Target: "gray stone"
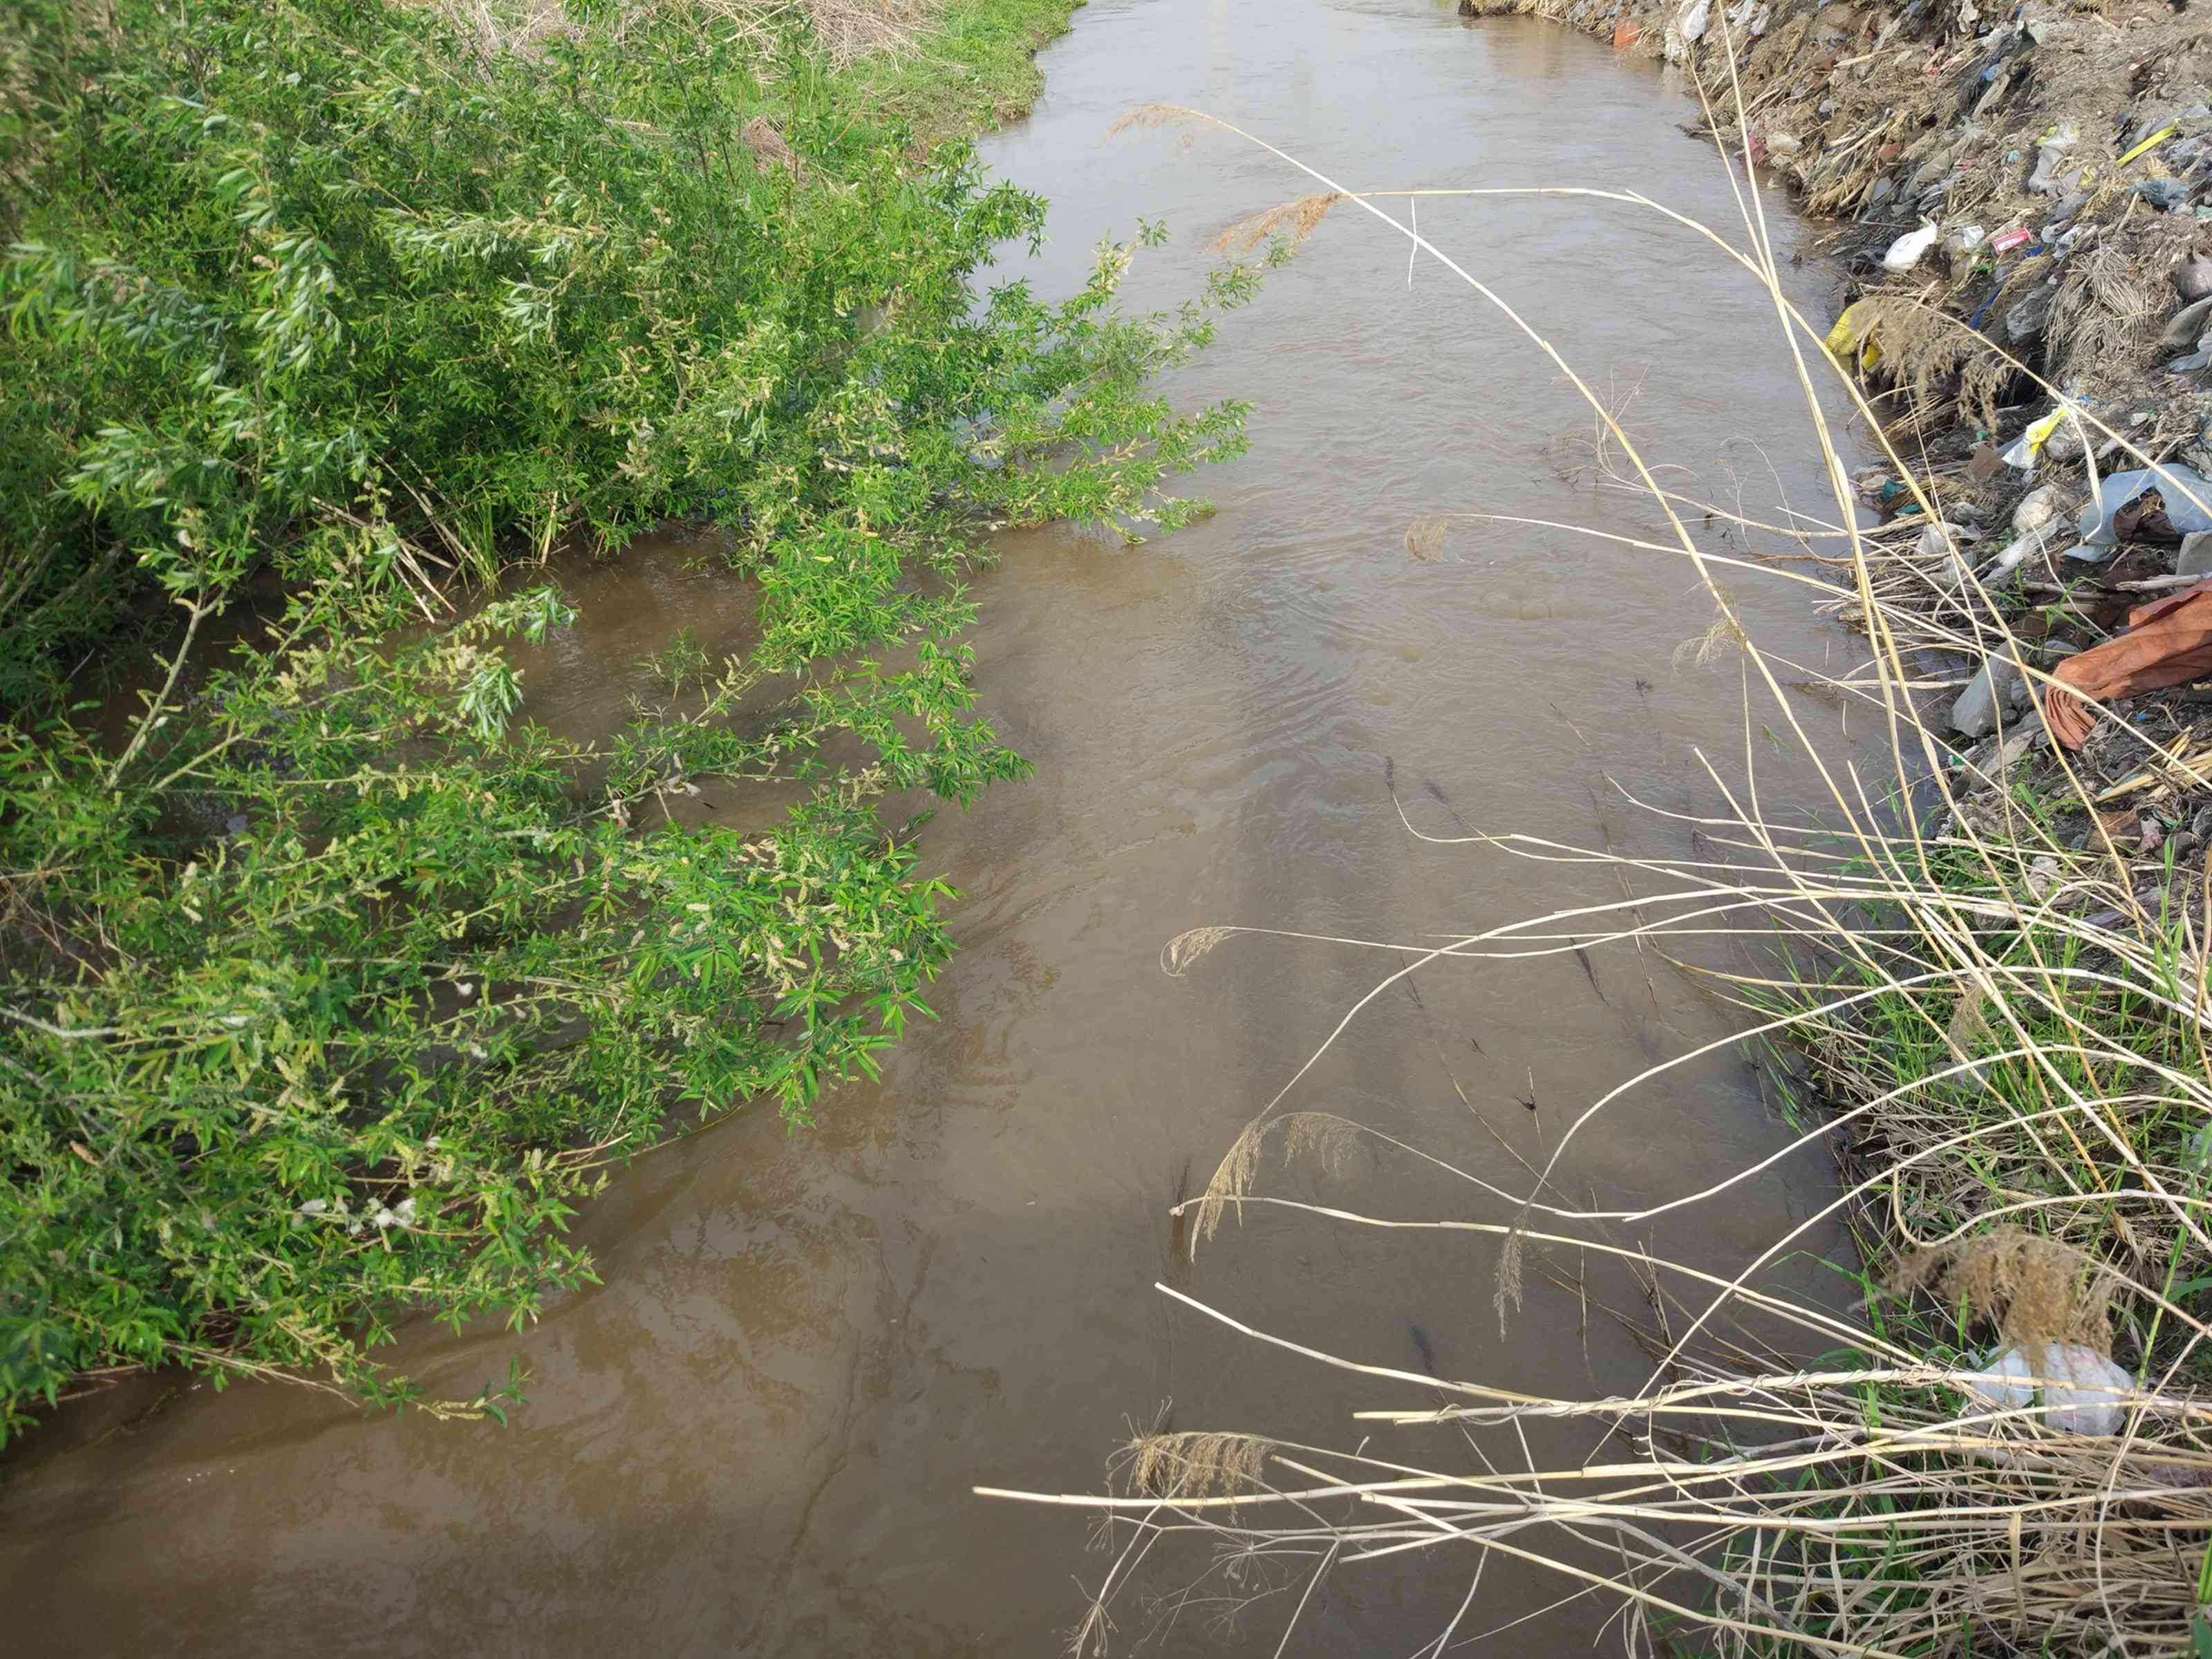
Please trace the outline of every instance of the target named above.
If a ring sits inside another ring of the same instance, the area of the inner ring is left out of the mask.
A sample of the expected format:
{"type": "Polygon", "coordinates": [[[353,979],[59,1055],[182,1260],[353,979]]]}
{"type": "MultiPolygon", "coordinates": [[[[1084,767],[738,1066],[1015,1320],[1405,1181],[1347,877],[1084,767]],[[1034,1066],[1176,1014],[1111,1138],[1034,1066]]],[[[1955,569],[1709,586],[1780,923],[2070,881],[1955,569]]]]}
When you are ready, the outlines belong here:
{"type": "Polygon", "coordinates": [[[2212,295],[2212,258],[2199,254],[2180,263],[2174,270],[2173,280],[2179,295],[2185,302],[2194,302],[2212,295]]]}
{"type": "Polygon", "coordinates": [[[2178,350],[2194,344],[2212,324],[2212,295],[2188,304],[2169,320],[2158,343],[2161,350],[2178,350]]]}
{"type": "Polygon", "coordinates": [[[2030,708],[2024,711],[2017,720],[2008,725],[2006,735],[1995,759],[1996,771],[2000,779],[2030,752],[2044,744],[2045,738],[2039,710],[2030,708]]]}
{"type": "Polygon", "coordinates": [[[2177,556],[2175,574],[2200,577],[2212,576],[2212,532],[2199,532],[2185,536],[2177,556]]]}
{"type": "Polygon", "coordinates": [[[2008,709],[2024,707],[2033,700],[2027,680],[2009,645],[1991,655],[1955,701],[1950,718],[1954,729],[1969,737],[1982,737],[1997,729],[1998,697],[2002,696],[2008,709]]]}

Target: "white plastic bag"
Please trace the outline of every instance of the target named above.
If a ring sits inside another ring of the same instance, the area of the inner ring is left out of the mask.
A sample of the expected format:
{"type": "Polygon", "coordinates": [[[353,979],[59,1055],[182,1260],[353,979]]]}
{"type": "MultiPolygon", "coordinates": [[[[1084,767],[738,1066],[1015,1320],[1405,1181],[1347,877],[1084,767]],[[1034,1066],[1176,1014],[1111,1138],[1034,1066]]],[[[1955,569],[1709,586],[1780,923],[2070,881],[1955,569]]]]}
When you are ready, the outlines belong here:
{"type": "Polygon", "coordinates": [[[1666,58],[1670,63],[1680,64],[1686,58],[1690,46],[1701,39],[1710,25],[1711,0],[1689,0],[1689,3],[1668,20],[1664,44],[1666,58]]]}
{"type": "Polygon", "coordinates": [[[1941,234],[1937,227],[1928,225],[1901,235],[1893,242],[1883,257],[1882,264],[1887,270],[1900,271],[1909,270],[1917,264],[1935,244],[1941,234]]]}
{"type": "Polygon", "coordinates": [[[2126,1398],[2135,1389],[2132,1376],[2109,1358],[2077,1344],[2047,1343],[2008,1348],[1972,1378],[1976,1389],[2001,1407],[2021,1411],[2036,1405],[2039,1392],[2044,1408],[2039,1419],[2057,1432],[2106,1437],[2118,1432],[2126,1417],[2126,1398]]]}
{"type": "Polygon", "coordinates": [[[2063,405],[2030,425],[2012,445],[2003,452],[2001,459],[2007,464],[2032,477],[2045,446],[2066,418],[2066,410],[2063,405]]]}
{"type": "Polygon", "coordinates": [[[2072,181],[2073,169],[2065,167],[2068,155],[2079,142],[2079,131],[2072,121],[2061,121],[2038,141],[2038,162],[2028,181],[2030,188],[2040,193],[2057,194],[2072,181]]]}

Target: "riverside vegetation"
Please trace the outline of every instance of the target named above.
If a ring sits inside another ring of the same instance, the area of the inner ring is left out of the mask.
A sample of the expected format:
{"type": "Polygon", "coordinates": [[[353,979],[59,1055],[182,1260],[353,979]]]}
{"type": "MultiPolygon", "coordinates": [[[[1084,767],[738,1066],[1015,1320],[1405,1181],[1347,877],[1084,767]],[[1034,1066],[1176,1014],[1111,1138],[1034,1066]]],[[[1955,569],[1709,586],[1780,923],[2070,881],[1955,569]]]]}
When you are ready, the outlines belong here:
{"type": "Polygon", "coordinates": [[[899,1033],[950,951],[944,886],[875,800],[915,787],[957,803],[1025,769],[975,705],[966,586],[993,528],[1054,519],[1173,526],[1196,510],[1163,487],[1242,444],[1239,405],[1180,412],[1148,390],[1256,280],[1232,266],[1176,315],[1126,315],[1115,296],[1135,249],[1104,245],[1087,287],[1060,305],[985,271],[994,249],[1042,234],[1042,201],[981,173],[957,131],[1023,97],[1029,49],[1066,20],[1060,3],[956,5],[902,55],[896,19],[781,7],[583,1],[517,17],[368,0],[27,1],[0,36],[0,1439],[92,1379],[149,1366],[305,1377],[372,1401],[496,1415],[516,1378],[467,1401],[434,1401],[374,1355],[406,1315],[522,1321],[592,1269],[564,1224],[611,1165],[690,1122],[767,1098],[796,1127],[899,1033]],[[673,641],[625,729],[599,743],[560,741],[537,726],[506,646],[569,626],[553,557],[617,556],[629,536],[672,517],[712,521],[728,578],[757,594],[757,634],[726,655],[673,641]],[[708,782],[723,795],[722,824],[687,827],[667,809],[708,782]]]}

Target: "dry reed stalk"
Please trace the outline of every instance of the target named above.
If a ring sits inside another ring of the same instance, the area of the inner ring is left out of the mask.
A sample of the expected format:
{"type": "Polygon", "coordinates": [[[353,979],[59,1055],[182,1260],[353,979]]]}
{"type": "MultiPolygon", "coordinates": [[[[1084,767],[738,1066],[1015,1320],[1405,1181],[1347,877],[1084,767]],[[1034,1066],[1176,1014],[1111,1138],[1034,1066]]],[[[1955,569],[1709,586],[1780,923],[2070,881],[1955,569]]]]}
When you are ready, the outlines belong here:
{"type": "MultiPolygon", "coordinates": [[[[1279,156],[1327,191],[1396,229],[1522,328],[1590,404],[1606,480],[1644,493],[1670,534],[1602,540],[1687,559],[1715,603],[1717,634],[1822,780],[1819,822],[1786,822],[1761,805],[1748,739],[1738,784],[1700,756],[1719,808],[1705,815],[1648,807],[1692,829],[1691,856],[1641,856],[1506,833],[1416,837],[1616,870],[1624,896],[1446,940],[1336,939],[1396,958],[1231,1145],[1197,1206],[1193,1249],[1231,1208],[1283,1207],[1353,1228],[1497,1240],[1498,1314],[1519,1305],[1527,1254],[1567,1250],[1632,1265],[1648,1287],[1650,1380],[1629,1395],[1537,1399],[1375,1364],[1257,1329],[1166,1285],[1162,1294],[1255,1341],[1364,1380],[1378,1403],[1355,1414],[1367,1429],[1586,1421],[1605,1431],[1582,1462],[1517,1466],[1422,1467],[1363,1442],[1353,1452],[1204,1436],[1206,1480],[1100,1493],[982,1492],[1097,1510],[1125,1546],[1077,1640],[1091,1640],[1132,1563],[1166,1538],[1210,1540],[1224,1562],[1275,1559],[1318,1575],[1418,1549],[1469,1577],[1467,1595],[1426,1652],[1474,1637],[1482,1561],[1503,1556],[1618,1601],[1632,1651],[1678,1630],[1718,1654],[1915,1655],[1974,1652],[2201,1653],[2200,1568],[2212,1548],[2212,1399],[2192,1385],[2208,1361],[2201,1285],[2212,1283],[2212,1083],[2202,1030],[2212,985],[2212,892],[2177,921],[2145,907],[2108,832],[2075,850],[2001,790],[1981,800],[1915,706],[1931,651],[2010,644],[2005,617],[1973,579],[1948,588],[1898,538],[1861,529],[1840,450],[1814,387],[1815,365],[1831,371],[1931,523],[1937,483],[1917,475],[1783,292],[1757,195],[1738,190],[1748,246],[1740,249],[1631,191],[1489,191],[1593,198],[1660,213],[1720,247],[1764,289],[1796,370],[1835,500],[1823,514],[1729,513],[1662,486],[1607,405],[1487,287],[1411,226],[1271,145],[1195,112],[1152,106],[1122,125],[1214,126],[1279,156]],[[1352,1021],[1397,981],[1441,959],[1524,960],[1626,942],[1679,963],[1751,1016],[1746,1027],[1662,1060],[1599,1096],[1571,1121],[1526,1192],[1512,1193],[1422,1148],[1285,1103],[1352,1021]],[[1589,1125],[1639,1088],[1729,1047],[1778,1040],[1800,1049],[1837,1109],[1757,1164],[1653,1202],[1611,1206],[1560,1197],[1560,1163],[1589,1125]],[[1602,1232],[1717,1205],[1796,1152],[1834,1146],[1844,1176],[1836,1197],[1733,1271],[1714,1273],[1613,1243],[1602,1232]],[[1261,1152],[1275,1133],[1286,1149],[1340,1159],[1354,1137],[1456,1177],[1516,1218],[1382,1217],[1261,1191],[1261,1152]],[[1821,587],[1867,632],[1873,659],[1843,677],[1772,658],[1745,628],[1719,573],[1740,568],[1821,587]],[[1841,1218],[1891,1267],[1879,1326],[1766,1283],[1774,1265],[1841,1218]],[[1892,742],[1887,780],[1825,759],[1784,690],[1815,683],[1877,713],[1892,742]],[[2062,1343],[2128,1358],[2128,1383],[2051,1395],[2075,1376],[1993,1381],[1980,1345],[2062,1343]],[[1675,951],[1714,937],[1783,947],[1787,970],[1692,969],[1675,951]],[[1686,529],[1689,512],[1722,520],[1758,554],[1717,556],[1686,529]],[[2114,1407],[2117,1432],[2084,1431],[2076,1397],[2114,1407]],[[1897,808],[1923,782],[1942,799],[1941,822],[1897,808]],[[1790,559],[1838,574],[1844,587],[1786,566],[1790,559]],[[1215,1466],[1233,1468],[1234,1493],[1214,1490],[1215,1466]]],[[[1173,942],[1163,963],[1179,973],[1232,930],[1207,927],[1173,942]]],[[[2075,327],[2130,303],[2088,279],[2075,327]]],[[[1407,531],[1409,553],[1434,553],[1445,521],[1431,516],[1407,531]]],[[[2125,436],[2085,413],[2082,423],[2144,459],[2125,436]]]]}

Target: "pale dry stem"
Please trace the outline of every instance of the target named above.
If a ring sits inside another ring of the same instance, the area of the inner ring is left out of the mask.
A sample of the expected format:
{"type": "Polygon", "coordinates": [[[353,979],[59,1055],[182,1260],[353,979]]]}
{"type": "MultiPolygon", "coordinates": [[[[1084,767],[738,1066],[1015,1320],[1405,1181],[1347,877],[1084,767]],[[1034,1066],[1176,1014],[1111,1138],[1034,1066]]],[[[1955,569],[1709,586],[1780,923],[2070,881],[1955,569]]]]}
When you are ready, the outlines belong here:
{"type": "MultiPolygon", "coordinates": [[[[1247,1491],[1189,1488],[1169,1518],[1146,1496],[994,1493],[1099,1509],[1158,1537],[1195,1531],[1231,1553],[1346,1565],[1414,1550],[1505,1557],[1617,1598],[1632,1616],[1695,1627],[1717,1652],[1899,1655],[1950,1650],[1970,1626],[1996,1650],[2187,1655],[2196,1637],[2197,1565],[2212,1535],[2212,1402],[2183,1382],[2211,1333],[2179,1290],[2212,1276],[2198,1130],[2212,1122],[2203,1044],[2212,903],[2168,926],[2139,902],[2109,838],[2076,852],[2000,799],[1987,817],[1917,709],[1935,648],[1991,649],[2009,637],[1978,584],[1931,604],[1929,572],[1895,539],[1865,532],[1812,380],[1820,335],[1784,298],[1755,192],[1741,194],[1751,250],[1724,250],[1765,287],[1797,368],[1836,498],[1832,515],[1710,514],[1844,577],[1839,599],[1873,643],[1871,661],[1839,676],[1779,661],[1761,649],[1714,572],[1774,566],[1700,549],[1681,523],[1692,498],[1661,484],[1609,410],[1569,370],[1600,420],[1600,460],[1665,516],[1672,538],[1606,538],[1692,561],[1719,615],[1710,647],[1740,657],[1749,696],[1765,690],[1827,789],[1824,823],[1785,821],[1760,800],[1747,739],[1740,782],[1704,763],[1721,810],[1693,817],[1691,856],[1638,856],[1518,835],[1423,836],[1546,861],[1606,864],[1635,881],[1621,897],[1447,940],[1337,939],[1398,962],[1236,1139],[1197,1205],[1208,1238],[1228,1206],[1274,1206],[1355,1228],[1497,1239],[1496,1310],[1518,1308],[1530,1249],[1632,1255],[1652,1287],[1651,1380],[1628,1396],[1533,1399],[1423,1376],[1277,1337],[1164,1285],[1170,1300],[1267,1346],[1360,1378],[1391,1399],[1357,1416],[1375,1427],[1585,1419],[1608,1431],[1583,1463],[1469,1469],[1247,1441],[1223,1452],[1247,1491]],[[1386,987],[1435,961],[1518,961],[1630,942],[1659,955],[1713,937],[1773,940],[1838,971],[1691,970],[1755,1013],[1748,1028],[1664,1060],[1607,1091],[1571,1121],[1526,1194],[1505,1194],[1475,1172],[1328,1115],[1281,1109],[1315,1062],[1386,987]],[[1843,1107],[1767,1157],[1686,1191],[1632,1206],[1556,1201],[1561,1162],[1584,1128],[1633,1091],[1737,1042],[1793,1042],[1822,1066],[1843,1107]],[[1887,1290],[1948,1312],[1963,1339],[2134,1354],[2116,1434],[2079,1432],[2046,1396],[1993,1389],[1972,1349],[1941,1344],[1942,1322],[1875,1328],[1763,1281],[1835,1218],[1899,1242],[1887,1290]],[[1842,1190],[1738,1269],[1716,1273],[1535,1224],[1636,1226],[1720,1203],[1810,1146],[1847,1148],[1842,1190]],[[1370,1215],[1260,1191],[1266,1136],[1280,1128],[1286,1154],[1341,1160],[1354,1133],[1515,1205],[1512,1223],[1370,1215]],[[1823,760],[1783,690],[1811,683],[1875,710],[1894,758],[1886,784],[1823,760]],[[1723,1331],[1747,1312],[1790,1334],[1767,1361],[1723,1331]],[[1921,1071],[1887,1066],[1880,1046],[1914,1039],[1948,1058],[1921,1071]],[[1942,798],[1942,822],[1899,806],[1924,777],[1942,798]],[[1259,1491],[1267,1462],[1313,1484],[1259,1491]],[[1791,1349],[1856,1357],[1808,1368],[1791,1349]],[[1349,1519],[1316,1504],[1356,1497],[1349,1519]],[[1869,1026],[1877,1003],[1903,1024],[1869,1026]]],[[[2092,331],[2134,306],[2121,275],[2082,268],[2083,299],[2057,325],[2092,331]]],[[[1328,193],[1382,218],[1500,307],[1492,291],[1370,200],[1291,161],[1328,193]]],[[[1170,945],[1163,963],[1178,973],[1231,930],[1197,929],[1170,945]]],[[[1407,528],[1408,554],[1434,559],[1447,518],[1431,514],[1407,528]]],[[[1225,123],[1155,105],[1123,126],[1225,123]]],[[[1931,523],[1929,488],[1873,427],[1931,523]]],[[[1665,210],[1631,192],[1521,191],[1587,197],[1665,210]]],[[[1972,387],[1988,369],[1973,347],[1954,357],[1972,387]]],[[[2082,422],[2129,451],[2128,440],[2083,410],[2082,422]]],[[[1840,389],[1863,418],[1865,395],[1838,370],[1840,389]]]]}

